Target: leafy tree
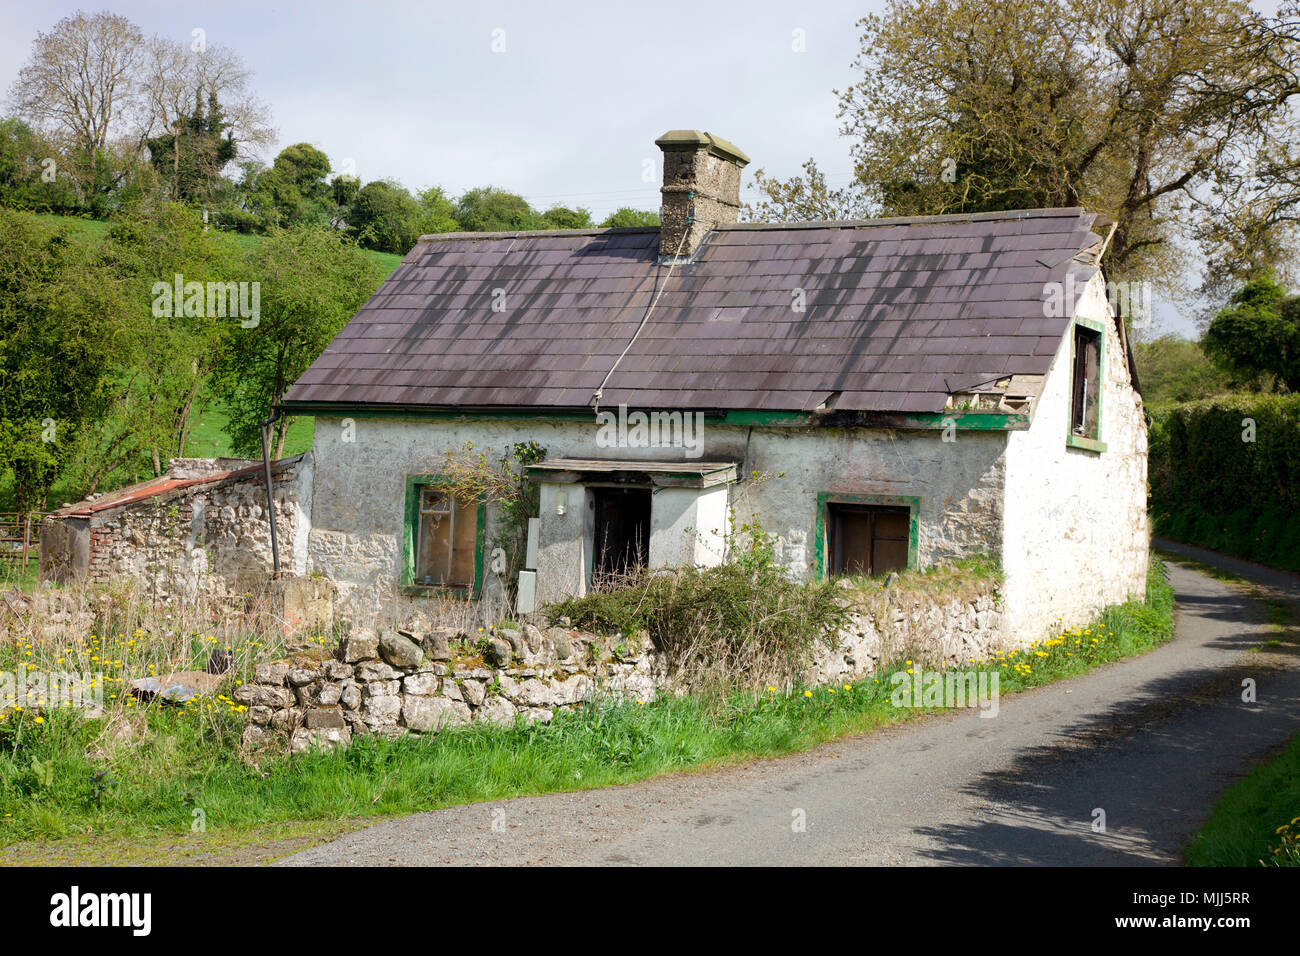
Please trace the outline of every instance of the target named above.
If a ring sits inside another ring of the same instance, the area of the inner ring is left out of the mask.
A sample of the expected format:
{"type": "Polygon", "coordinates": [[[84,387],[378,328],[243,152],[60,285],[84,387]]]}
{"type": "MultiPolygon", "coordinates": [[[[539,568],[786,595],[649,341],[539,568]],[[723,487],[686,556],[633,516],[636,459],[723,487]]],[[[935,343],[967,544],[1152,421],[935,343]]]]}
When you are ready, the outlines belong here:
{"type": "Polygon", "coordinates": [[[522,196],[492,187],[483,187],[467,191],[458,199],[455,217],[465,231],[482,232],[515,231],[545,228],[541,218],[522,196]]]}
{"type": "Polygon", "coordinates": [[[361,188],[348,210],[347,222],[358,243],[366,247],[402,255],[414,246],[419,237],[422,212],[420,204],[399,183],[388,181],[374,181],[361,188]]]}
{"type": "Polygon", "coordinates": [[[328,158],[322,151],[307,143],[298,143],[287,147],[278,154],[269,170],[253,170],[251,183],[246,172],[247,206],[261,221],[264,228],[270,225],[286,226],[305,221],[324,222],[330,219],[333,203],[333,193],[325,178],[331,170],[328,158]]]}
{"type": "Polygon", "coordinates": [[[76,212],[80,206],[80,200],[66,169],[59,168],[63,158],[59,149],[44,136],[19,119],[0,119],[0,205],[39,212],[67,213],[76,212]]]}
{"type": "MultiPolygon", "coordinates": [[[[893,0],[883,14],[863,18],[857,81],[839,94],[843,131],[852,141],[856,181],[840,196],[812,173],[784,182],[756,174],[761,198],[752,215],[822,218],[833,212],[852,219],[862,208],[884,215],[972,211],[1030,206],[1085,206],[1110,215],[1117,223],[1107,256],[1111,273],[1156,274],[1155,265],[1176,258],[1181,221],[1209,248],[1224,245],[1214,230],[1246,175],[1243,158],[1264,149],[1273,158],[1287,156],[1289,112],[1300,90],[1300,21],[1292,0],[1276,18],[1255,12],[1242,0],[1012,0],[992,5],[970,0],[893,0]]],[[[1279,161],[1253,178],[1271,204],[1300,209],[1300,182],[1273,173],[1287,164],[1279,161]]],[[[1240,246],[1215,260],[1234,274],[1243,274],[1240,246]]]]}
{"type": "Polygon", "coordinates": [[[170,458],[183,454],[196,406],[231,326],[240,322],[229,302],[223,318],[209,312],[206,283],[236,283],[247,278],[243,251],[233,237],[218,230],[205,230],[198,211],[176,204],[161,204],[138,209],[113,223],[104,241],[91,251],[82,282],[99,289],[111,323],[111,340],[117,352],[106,373],[107,412],[96,430],[84,433],[68,466],[67,481],[89,492],[123,470],[132,478],[144,473],[161,474],[170,458]],[[198,311],[185,308],[185,299],[159,298],[158,285],[174,289],[177,274],[183,283],[200,283],[204,291],[198,311]]]}
{"type": "Polygon", "coordinates": [[[331,196],[335,204],[340,207],[348,207],[355,199],[361,187],[360,180],[355,176],[341,173],[330,181],[331,196]]]}
{"type": "Polygon", "coordinates": [[[1219,312],[1208,328],[1203,343],[1206,352],[1224,368],[1236,384],[1253,385],[1271,380],[1276,388],[1280,385],[1290,392],[1300,392],[1300,297],[1287,295],[1286,290],[1269,276],[1250,280],[1233,296],[1229,307],[1219,312]]]}
{"type": "Polygon", "coordinates": [[[43,509],[55,479],[70,454],[79,433],[93,428],[105,411],[107,371],[118,346],[111,332],[106,283],[88,281],[82,258],[86,247],[71,241],[65,228],[51,228],[29,213],[0,209],[0,471],[12,471],[14,497],[19,511],[43,509]]]}
{"type": "Polygon", "coordinates": [[[575,210],[560,206],[555,206],[543,213],[541,228],[550,229],[584,229],[591,228],[594,224],[589,210],[581,207],[575,210]]]}
{"type": "Polygon", "coordinates": [[[1192,401],[1211,397],[1228,391],[1228,378],[1206,355],[1199,342],[1172,335],[1165,335],[1150,341],[1131,341],[1145,404],[1149,407],[1171,403],[1192,401]]]}
{"type": "Polygon", "coordinates": [[[225,184],[221,171],[237,156],[238,148],[215,95],[208,96],[206,110],[201,95],[196,94],[194,109],[190,114],[176,117],[169,132],[146,140],[151,164],[168,186],[173,200],[179,202],[210,202],[225,184]]]}
{"type": "Polygon", "coordinates": [[[416,198],[421,210],[419,225],[419,234],[433,234],[460,231],[462,227],[455,217],[457,209],[441,187],[432,186],[419,193],[416,198]]]}
{"type": "MultiPolygon", "coordinates": [[[[260,242],[250,260],[250,273],[261,285],[261,318],[256,328],[230,327],[213,387],[230,414],[229,434],[236,453],[260,456],[260,425],[296,378],[310,365],[379,285],[382,277],[378,266],[350,241],[326,227],[305,225],[271,232],[260,242]]],[[[283,418],[278,425],[273,454],[281,456],[290,421],[283,418]]]]}
{"type": "Polygon", "coordinates": [[[630,207],[621,207],[607,217],[601,224],[601,228],[618,228],[651,227],[661,225],[658,212],[637,210],[630,207]]]}
{"type": "Polygon", "coordinates": [[[763,198],[756,204],[745,204],[746,217],[756,220],[787,221],[820,221],[868,218],[873,210],[860,185],[837,188],[831,188],[814,160],[810,159],[803,164],[804,174],[783,181],[767,176],[763,169],[755,170],[755,184],[763,198]]]}

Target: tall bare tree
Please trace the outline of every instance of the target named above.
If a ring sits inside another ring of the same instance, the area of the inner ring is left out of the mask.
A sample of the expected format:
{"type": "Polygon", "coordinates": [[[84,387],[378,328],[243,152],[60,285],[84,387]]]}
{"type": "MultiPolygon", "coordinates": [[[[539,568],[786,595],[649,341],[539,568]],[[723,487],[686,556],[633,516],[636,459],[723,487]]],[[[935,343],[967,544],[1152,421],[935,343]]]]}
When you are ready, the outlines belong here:
{"type": "Polygon", "coordinates": [[[139,29],[126,18],[110,13],[87,14],[82,11],[59,21],[49,32],[36,35],[30,60],[20,71],[9,95],[16,110],[44,127],[65,134],[77,147],[91,154],[106,147],[119,122],[132,108],[138,92],[137,74],[143,59],[144,38],[139,29]]]}
{"type": "Polygon", "coordinates": [[[142,109],[140,140],[172,130],[178,120],[190,114],[197,97],[205,100],[214,97],[220,102],[225,119],[238,142],[255,147],[265,146],[274,140],[275,131],[271,126],[270,110],[251,90],[252,73],[237,53],[226,47],[197,42],[185,43],[154,36],[147,44],[140,75],[142,109]]]}

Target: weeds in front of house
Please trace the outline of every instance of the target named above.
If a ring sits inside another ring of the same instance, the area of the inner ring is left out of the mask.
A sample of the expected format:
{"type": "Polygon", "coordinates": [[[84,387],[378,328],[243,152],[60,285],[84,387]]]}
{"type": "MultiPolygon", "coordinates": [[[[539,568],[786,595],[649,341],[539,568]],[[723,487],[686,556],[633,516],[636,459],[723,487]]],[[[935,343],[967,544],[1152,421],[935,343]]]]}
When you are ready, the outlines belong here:
{"type": "Polygon", "coordinates": [[[805,672],[821,647],[834,646],[837,634],[850,616],[842,591],[831,581],[799,582],[775,561],[774,538],[755,521],[741,525],[741,543],[733,545],[726,561],[714,566],[640,570],[592,594],[555,603],[546,610],[553,623],[565,617],[575,626],[598,633],[627,636],[644,631],[665,658],[669,672],[685,681],[694,693],[716,699],[734,688],[754,690],[770,682],[788,688],[805,672]]]}
{"type": "MultiPolygon", "coordinates": [[[[79,749],[93,754],[115,749],[123,742],[149,737],[160,714],[171,720],[175,709],[187,714],[200,738],[214,744],[223,739],[219,731],[230,717],[241,721],[246,708],[228,696],[236,685],[250,678],[255,661],[283,654],[283,623],[268,612],[265,602],[250,595],[237,599],[199,597],[161,605],[140,582],[122,582],[107,586],[79,585],[63,588],[40,588],[28,594],[4,593],[0,602],[0,747],[15,757],[30,745],[40,752],[40,740],[64,739],[51,732],[75,723],[79,749]],[[223,687],[217,692],[179,704],[144,703],[131,692],[132,681],[196,671],[222,673],[223,687]],[[82,720],[73,710],[93,714],[97,719],[82,720]]],[[[311,635],[299,639],[322,650],[333,642],[329,635],[311,635]]]]}
{"type": "MultiPolygon", "coordinates": [[[[359,738],[346,750],[267,756],[255,764],[239,759],[233,745],[243,718],[231,713],[202,714],[153,704],[129,716],[142,723],[115,738],[109,716],[89,722],[61,712],[19,739],[11,728],[0,731],[0,843],[100,834],[126,838],[147,833],[191,831],[195,810],[201,810],[208,830],[241,829],[295,820],[329,820],[410,813],[463,803],[624,783],[656,775],[796,752],[828,740],[915,717],[927,709],[894,706],[892,673],[914,666],[904,661],[876,676],[824,687],[783,689],[773,682],[754,691],[731,691],[717,700],[666,695],[652,702],[598,700],[556,715],[550,725],[468,726],[431,737],[359,738]]],[[[1108,609],[1094,625],[1018,652],[960,666],[999,671],[1003,693],[1081,672],[1100,663],[1149,650],[1168,639],[1172,631],[1172,594],[1159,563],[1153,561],[1147,601],[1108,609]]]]}

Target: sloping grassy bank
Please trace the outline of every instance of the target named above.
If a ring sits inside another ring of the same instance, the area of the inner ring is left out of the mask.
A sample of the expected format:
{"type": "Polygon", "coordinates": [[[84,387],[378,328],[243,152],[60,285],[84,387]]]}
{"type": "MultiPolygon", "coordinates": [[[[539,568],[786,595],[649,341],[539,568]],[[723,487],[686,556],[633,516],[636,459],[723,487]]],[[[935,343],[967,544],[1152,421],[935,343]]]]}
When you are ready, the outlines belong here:
{"type": "Polygon", "coordinates": [[[1216,806],[1211,818],[1187,846],[1186,861],[1190,866],[1300,866],[1300,735],[1296,735],[1277,758],[1261,765],[1227,791],[1216,806]]]}
{"type": "MultiPolygon", "coordinates": [[[[0,844],[103,834],[115,839],[194,831],[199,820],[206,831],[249,828],[290,821],[329,820],[410,813],[463,803],[624,783],[659,774],[792,753],[836,737],[906,720],[932,709],[901,706],[894,701],[891,674],[914,666],[907,660],[876,678],[783,694],[772,688],[722,699],[665,698],[646,704],[596,702],[557,716],[549,726],[467,727],[431,737],[360,738],[346,751],[267,757],[255,766],[239,760],[233,749],[243,718],[232,708],[217,706],[202,714],[149,706],[113,728],[54,712],[43,723],[9,718],[0,724],[0,844]]],[[[1161,564],[1153,559],[1146,600],[1108,608],[1091,627],[1070,631],[1011,654],[967,664],[968,670],[998,672],[1001,693],[1013,692],[1083,672],[1102,663],[1150,650],[1172,636],[1172,593],[1161,564]]]]}

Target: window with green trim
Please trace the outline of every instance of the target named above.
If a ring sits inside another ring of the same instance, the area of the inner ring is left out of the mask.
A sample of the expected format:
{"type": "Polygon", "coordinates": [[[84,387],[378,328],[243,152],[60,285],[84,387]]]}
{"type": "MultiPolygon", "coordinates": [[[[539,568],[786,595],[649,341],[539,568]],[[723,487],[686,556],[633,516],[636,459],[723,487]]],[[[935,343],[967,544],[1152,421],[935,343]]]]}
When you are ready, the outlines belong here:
{"type": "Polygon", "coordinates": [[[1071,433],[1079,437],[1097,438],[1099,430],[1098,399],[1100,388],[1100,333],[1081,325],[1076,325],[1074,331],[1074,355],[1071,418],[1071,433]]]}
{"type": "Polygon", "coordinates": [[[910,515],[908,508],[829,503],[828,508],[829,563],[832,576],[847,575],[876,575],[895,570],[906,570],[907,564],[910,515]]]}
{"type": "Polygon", "coordinates": [[[1071,332],[1071,395],[1069,428],[1067,434],[1067,444],[1073,447],[1099,452],[1106,451],[1101,432],[1105,342],[1104,327],[1101,323],[1076,317],[1071,332]]]}
{"type": "Polygon", "coordinates": [[[815,577],[822,578],[843,575],[877,575],[918,567],[920,497],[822,493],[817,496],[817,515],[813,556],[815,577]]]}
{"type": "Polygon", "coordinates": [[[403,584],[421,589],[444,588],[478,596],[481,585],[485,505],[483,501],[466,501],[456,497],[437,475],[408,476],[407,483],[403,572],[403,584]]]}

